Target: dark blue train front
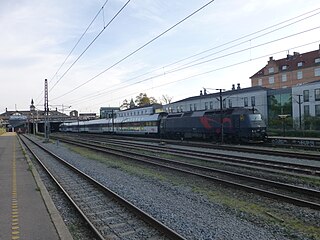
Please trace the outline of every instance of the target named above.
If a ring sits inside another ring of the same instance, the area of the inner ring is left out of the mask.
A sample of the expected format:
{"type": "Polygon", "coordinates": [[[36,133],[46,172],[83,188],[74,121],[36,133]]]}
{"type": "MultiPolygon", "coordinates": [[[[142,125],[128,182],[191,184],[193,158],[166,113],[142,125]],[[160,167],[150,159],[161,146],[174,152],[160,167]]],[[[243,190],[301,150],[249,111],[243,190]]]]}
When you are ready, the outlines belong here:
{"type": "Polygon", "coordinates": [[[229,142],[240,142],[264,141],[266,137],[266,126],[260,114],[256,110],[243,108],[228,108],[230,109],[218,110],[213,110],[189,112],[173,113],[169,114],[160,120],[160,134],[165,138],[192,138],[211,139],[217,141],[221,139],[222,133],[224,141],[229,142]]]}

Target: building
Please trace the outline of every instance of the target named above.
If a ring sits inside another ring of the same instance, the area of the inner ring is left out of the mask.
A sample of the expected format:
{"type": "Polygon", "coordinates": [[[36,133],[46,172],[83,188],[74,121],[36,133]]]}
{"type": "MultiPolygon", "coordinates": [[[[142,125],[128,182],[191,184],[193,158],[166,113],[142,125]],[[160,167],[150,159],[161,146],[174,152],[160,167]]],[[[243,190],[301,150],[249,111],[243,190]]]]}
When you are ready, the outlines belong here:
{"type": "Polygon", "coordinates": [[[152,104],[150,105],[138,107],[128,108],[128,109],[116,112],[116,117],[130,117],[134,116],[151,115],[157,113],[163,112],[163,106],[160,104],[152,104]]]}
{"type": "Polygon", "coordinates": [[[222,108],[240,107],[253,108],[257,109],[261,114],[264,120],[267,121],[268,117],[267,98],[268,89],[260,86],[258,86],[247,88],[241,88],[239,83],[236,89],[234,85],[233,85],[231,90],[218,92],[210,94],[209,95],[205,89],[204,92],[200,91],[200,95],[188,98],[168,104],[163,107],[166,112],[184,112],[201,110],[220,109],[220,95],[222,100],[222,108]]]}
{"type": "Polygon", "coordinates": [[[100,118],[103,119],[115,117],[116,112],[120,111],[120,108],[118,107],[101,107],[100,110],[100,118]]]}
{"type": "Polygon", "coordinates": [[[261,69],[252,76],[250,77],[252,86],[260,86],[273,89],[276,89],[292,87],[307,83],[317,81],[315,80],[320,80],[320,44],[318,50],[317,50],[301,54],[295,51],[293,55],[288,54],[286,58],[276,60],[270,57],[265,67],[261,69]]]}
{"type": "MultiPolygon", "coordinates": [[[[46,115],[44,110],[38,110],[35,108],[33,100],[31,100],[30,110],[15,110],[11,111],[6,108],[5,112],[0,115],[0,122],[2,122],[2,125],[6,127],[8,131],[16,131],[21,130],[24,132],[39,132],[37,131],[43,132],[44,122],[46,115]]],[[[57,125],[70,118],[68,116],[60,112],[57,109],[53,110],[49,110],[49,118],[52,123],[51,127],[57,129],[57,125]]]]}
{"type": "Polygon", "coordinates": [[[320,80],[313,82],[304,84],[292,87],[292,115],[295,125],[300,128],[305,128],[304,121],[307,117],[320,117],[320,80]]]}

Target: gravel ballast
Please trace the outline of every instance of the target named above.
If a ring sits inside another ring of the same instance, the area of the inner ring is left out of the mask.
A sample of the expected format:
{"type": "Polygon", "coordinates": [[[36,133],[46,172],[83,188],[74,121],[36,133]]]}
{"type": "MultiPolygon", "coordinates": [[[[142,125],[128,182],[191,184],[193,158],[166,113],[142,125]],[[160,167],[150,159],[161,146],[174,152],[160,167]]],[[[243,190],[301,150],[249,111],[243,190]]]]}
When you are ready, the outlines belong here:
{"type": "MultiPolygon", "coordinates": [[[[173,184],[165,179],[160,179],[143,175],[135,174],[125,171],[120,168],[111,167],[99,161],[89,159],[71,151],[63,144],[46,143],[45,146],[59,156],[65,159],[112,190],[117,193],[182,235],[187,239],[257,239],[261,240],[268,239],[293,239],[285,234],[279,227],[257,223],[250,221],[226,207],[220,204],[209,200],[206,196],[196,193],[192,188],[182,184],[173,184]]],[[[176,178],[184,179],[187,175],[181,176],[176,174],[176,178]]],[[[308,239],[295,236],[295,239],[308,239]]],[[[158,169],[160,173],[164,169],[158,169]]]]}

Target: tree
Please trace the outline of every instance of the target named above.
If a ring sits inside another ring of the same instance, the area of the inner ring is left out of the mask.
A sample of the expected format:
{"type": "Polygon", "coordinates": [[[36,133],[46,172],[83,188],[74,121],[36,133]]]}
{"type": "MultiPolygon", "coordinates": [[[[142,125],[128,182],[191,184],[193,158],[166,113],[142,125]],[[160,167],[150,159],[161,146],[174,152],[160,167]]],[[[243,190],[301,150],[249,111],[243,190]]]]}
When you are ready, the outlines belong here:
{"type": "Polygon", "coordinates": [[[131,107],[130,106],[130,105],[127,99],[125,99],[120,107],[121,110],[125,110],[131,107]]]}
{"type": "Polygon", "coordinates": [[[152,104],[157,103],[157,100],[153,97],[148,97],[146,93],[140,93],[136,98],[135,102],[138,107],[139,105],[139,107],[148,105],[152,104]]]}
{"type": "Polygon", "coordinates": [[[162,102],[164,102],[164,104],[170,104],[173,98],[174,97],[170,97],[169,95],[162,95],[161,99],[159,100],[162,102]]]}

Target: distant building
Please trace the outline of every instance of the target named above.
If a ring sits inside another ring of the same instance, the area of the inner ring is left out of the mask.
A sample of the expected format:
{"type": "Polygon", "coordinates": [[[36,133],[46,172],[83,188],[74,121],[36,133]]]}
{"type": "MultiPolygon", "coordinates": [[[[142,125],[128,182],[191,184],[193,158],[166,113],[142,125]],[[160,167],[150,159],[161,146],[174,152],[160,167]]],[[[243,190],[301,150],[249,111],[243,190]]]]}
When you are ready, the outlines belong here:
{"type": "MultiPolygon", "coordinates": [[[[257,109],[262,115],[265,120],[268,120],[267,95],[268,89],[260,86],[258,86],[247,88],[241,88],[239,83],[236,89],[233,84],[231,90],[224,91],[221,93],[222,101],[222,108],[240,107],[253,108],[257,109]]],[[[173,102],[164,106],[164,110],[167,112],[184,112],[202,110],[207,110],[220,109],[220,94],[219,92],[208,94],[205,90],[204,92],[200,91],[200,95],[187,98],[179,101],[173,102]]]]}
{"type": "Polygon", "coordinates": [[[163,106],[160,104],[152,104],[150,105],[138,107],[135,107],[120,111],[116,113],[116,117],[128,117],[146,115],[150,115],[156,113],[163,112],[163,106]]]}
{"type": "MultiPolygon", "coordinates": [[[[1,114],[0,115],[0,120],[2,123],[2,125],[6,126],[7,129],[11,131],[16,131],[19,129],[23,129],[23,131],[25,131],[34,132],[33,127],[37,128],[38,127],[38,123],[43,123],[44,120],[46,116],[45,117],[45,112],[42,110],[36,110],[35,105],[34,107],[34,102],[32,99],[31,103],[30,108],[29,110],[17,110],[11,111],[6,108],[5,112],[1,114]]],[[[56,109],[54,110],[50,110],[49,113],[49,118],[51,122],[61,122],[69,118],[68,116],[60,112],[56,109]]],[[[38,129],[34,130],[38,131],[38,129]]]]}
{"type": "Polygon", "coordinates": [[[320,44],[318,50],[317,50],[301,54],[295,51],[293,55],[288,54],[286,58],[276,60],[270,57],[267,65],[250,77],[252,86],[260,86],[274,89],[287,88],[301,85],[306,83],[313,82],[320,79],[320,44]]]}
{"type": "Polygon", "coordinates": [[[92,120],[97,119],[97,114],[95,113],[80,113],[79,115],[79,119],[77,120],[92,120]]]}
{"type": "Polygon", "coordinates": [[[118,107],[101,107],[100,110],[100,118],[102,119],[111,118],[116,116],[116,112],[120,111],[120,108],[118,107]]]}

